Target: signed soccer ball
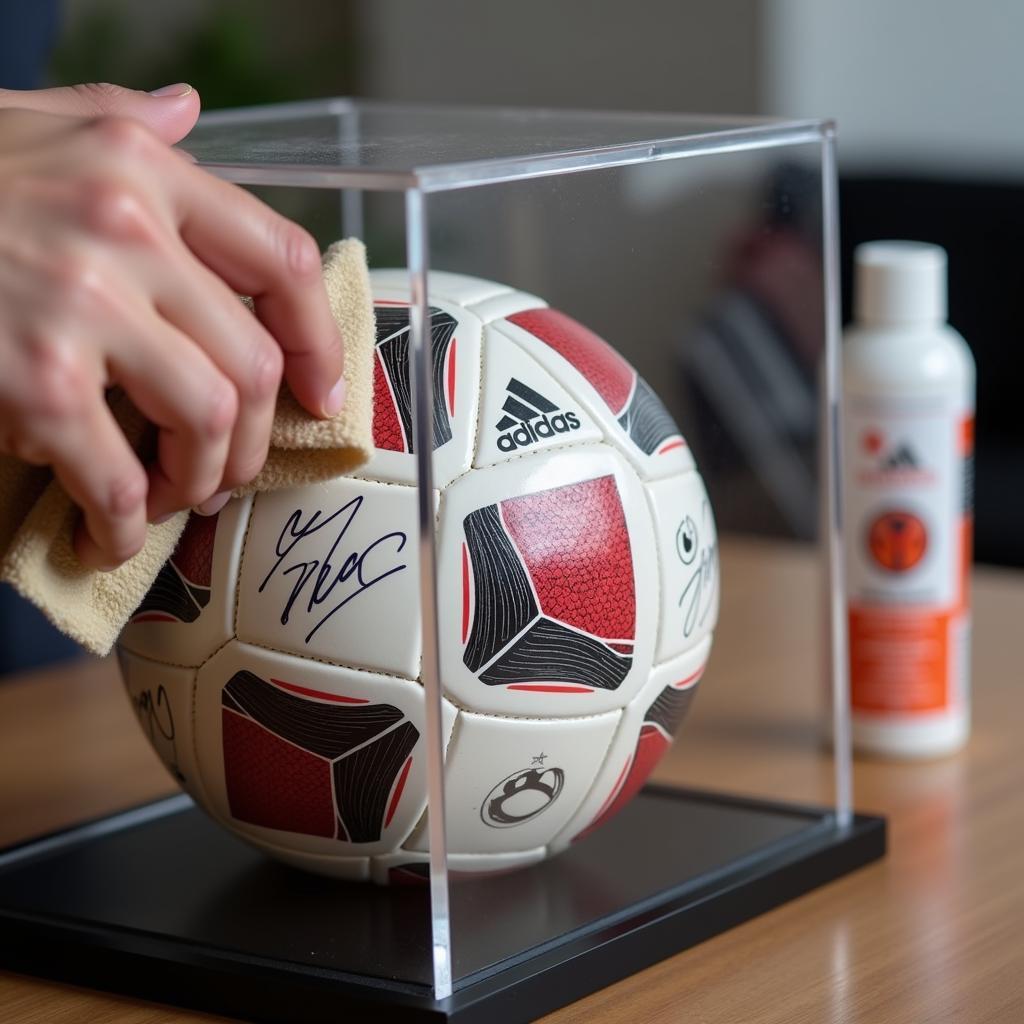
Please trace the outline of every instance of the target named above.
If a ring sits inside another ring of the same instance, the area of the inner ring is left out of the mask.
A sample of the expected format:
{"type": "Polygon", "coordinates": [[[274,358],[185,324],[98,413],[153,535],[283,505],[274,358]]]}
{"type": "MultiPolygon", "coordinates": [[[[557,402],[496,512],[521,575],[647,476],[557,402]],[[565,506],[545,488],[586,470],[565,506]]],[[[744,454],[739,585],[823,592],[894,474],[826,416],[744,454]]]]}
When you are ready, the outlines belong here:
{"type": "MultiPolygon", "coordinates": [[[[432,272],[430,297],[434,388],[433,432],[438,540],[437,562],[450,862],[456,872],[494,871],[530,864],[566,847],[622,808],[645,781],[686,712],[708,658],[719,604],[716,531],[707,496],[686,444],[654,392],[604,340],[542,300],[484,280],[432,272]]],[[[377,321],[374,375],[374,457],[351,478],[233,501],[215,518],[193,516],[177,549],[122,635],[119,652],[126,685],[146,732],[170,771],[213,818],[279,859],[326,875],[386,882],[423,874],[427,857],[425,748],[416,531],[415,469],[410,416],[407,276],[403,270],[372,273],[377,321]]]]}

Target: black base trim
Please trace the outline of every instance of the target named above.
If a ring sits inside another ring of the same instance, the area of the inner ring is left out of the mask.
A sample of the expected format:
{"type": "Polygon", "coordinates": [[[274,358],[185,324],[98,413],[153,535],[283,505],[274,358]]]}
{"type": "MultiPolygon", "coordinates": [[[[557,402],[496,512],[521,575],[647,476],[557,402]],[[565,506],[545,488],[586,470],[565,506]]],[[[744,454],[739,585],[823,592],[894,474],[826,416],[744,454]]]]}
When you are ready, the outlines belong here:
{"type": "Polygon", "coordinates": [[[286,1020],[303,1024],[358,1020],[507,1024],[534,1019],[884,856],[886,841],[885,819],[859,815],[843,829],[826,810],[648,786],[621,815],[557,858],[517,874],[452,883],[456,987],[452,998],[437,1003],[429,986],[427,890],[329,882],[274,865],[206,820],[185,797],[176,797],[0,852],[0,967],[257,1022],[286,1020]]]}

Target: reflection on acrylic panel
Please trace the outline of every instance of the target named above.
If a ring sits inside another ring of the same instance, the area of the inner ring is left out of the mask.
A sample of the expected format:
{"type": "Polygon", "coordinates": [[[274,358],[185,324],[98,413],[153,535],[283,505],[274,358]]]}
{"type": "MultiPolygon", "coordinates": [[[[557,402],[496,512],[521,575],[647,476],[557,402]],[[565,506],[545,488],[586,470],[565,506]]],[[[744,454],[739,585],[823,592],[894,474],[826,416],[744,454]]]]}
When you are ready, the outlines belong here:
{"type": "MultiPolygon", "coordinates": [[[[434,272],[429,302],[433,365],[440,651],[451,867],[460,874],[499,871],[536,862],[577,840],[620,809],[645,782],[687,711],[707,661],[718,611],[717,539],[710,504],[686,442],[653,391],[604,339],[537,298],[488,281],[434,272]]],[[[409,312],[404,270],[372,274],[378,317],[374,372],[374,456],[354,476],[229,504],[215,520],[194,521],[121,640],[126,681],[152,745],[213,818],[281,860],[336,877],[387,882],[422,877],[427,857],[425,714],[415,538],[416,500],[409,381],[409,312]],[[183,723],[172,744],[165,734],[169,713],[183,723]]]]}

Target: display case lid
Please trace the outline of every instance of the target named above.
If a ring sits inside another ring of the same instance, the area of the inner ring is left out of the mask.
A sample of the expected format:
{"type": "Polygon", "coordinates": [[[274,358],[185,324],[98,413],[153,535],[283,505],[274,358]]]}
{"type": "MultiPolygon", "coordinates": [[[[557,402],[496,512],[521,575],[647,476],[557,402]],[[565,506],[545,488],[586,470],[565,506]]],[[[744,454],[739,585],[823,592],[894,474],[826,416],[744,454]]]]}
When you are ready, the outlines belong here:
{"type": "Polygon", "coordinates": [[[470,107],[402,105],[340,98],[205,113],[182,147],[206,167],[229,180],[244,184],[273,184],[308,187],[440,191],[595,168],[625,165],[700,153],[792,144],[819,139],[829,123],[749,117],[470,107]]]}

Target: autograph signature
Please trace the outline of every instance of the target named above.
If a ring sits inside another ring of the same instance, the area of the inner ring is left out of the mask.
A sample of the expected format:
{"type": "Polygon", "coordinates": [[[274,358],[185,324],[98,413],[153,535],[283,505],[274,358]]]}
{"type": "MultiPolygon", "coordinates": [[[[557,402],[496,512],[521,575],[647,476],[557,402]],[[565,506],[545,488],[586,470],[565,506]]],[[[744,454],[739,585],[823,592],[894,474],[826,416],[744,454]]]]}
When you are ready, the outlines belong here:
{"type": "Polygon", "coordinates": [[[132,698],[138,716],[152,743],[156,746],[158,736],[169,745],[169,755],[165,760],[173,775],[180,781],[184,781],[184,777],[178,766],[175,737],[176,733],[170,702],[165,687],[159,684],[155,696],[151,689],[142,690],[132,698]]]}
{"type": "Polygon", "coordinates": [[[394,556],[402,552],[407,542],[406,532],[392,531],[379,537],[361,550],[338,551],[364,503],[364,496],[357,496],[326,517],[319,508],[308,516],[303,509],[297,509],[289,516],[281,530],[275,545],[277,559],[258,589],[261,594],[276,575],[293,577],[291,589],[280,615],[282,625],[287,624],[295,606],[310,616],[323,612],[305,637],[306,644],[346,604],[376,584],[407,567],[406,563],[390,564],[394,556]],[[308,557],[302,543],[332,524],[336,532],[324,559],[308,557]]]}
{"type": "MultiPolygon", "coordinates": [[[[700,548],[699,533],[692,519],[687,517],[680,529],[680,534],[686,533],[686,545],[677,545],[681,561],[688,565],[695,562],[695,567],[690,578],[679,599],[678,606],[683,609],[683,635],[688,638],[698,626],[703,626],[712,607],[718,575],[718,561],[717,538],[700,548]]],[[[702,509],[702,520],[706,522],[711,511],[706,500],[702,509]]]]}

